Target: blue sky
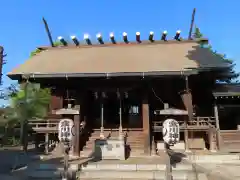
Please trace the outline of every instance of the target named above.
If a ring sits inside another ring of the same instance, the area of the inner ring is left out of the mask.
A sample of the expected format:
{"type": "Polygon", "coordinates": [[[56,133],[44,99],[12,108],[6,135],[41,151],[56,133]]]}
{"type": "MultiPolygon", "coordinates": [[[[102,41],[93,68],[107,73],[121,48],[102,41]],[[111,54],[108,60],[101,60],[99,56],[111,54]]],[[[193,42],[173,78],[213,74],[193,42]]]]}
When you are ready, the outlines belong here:
{"type": "MultiPolygon", "coordinates": [[[[150,0],[146,1],[142,0],[103,0],[99,1],[95,0],[69,0],[65,1],[49,0],[20,0],[1,0],[1,17],[2,15],[0,30],[0,44],[4,46],[7,54],[7,63],[4,67],[3,72],[5,74],[18,65],[24,62],[29,56],[30,52],[40,45],[49,45],[42,21],[42,16],[47,20],[55,40],[60,35],[67,38],[71,35],[75,35],[81,40],[84,33],[89,33],[93,39],[97,33],[101,32],[107,38],[110,32],[114,32],[119,39],[123,31],[127,32],[130,37],[134,37],[136,31],[140,31],[142,38],[147,38],[149,31],[155,31],[156,38],[160,38],[161,31],[166,30],[169,32],[169,36],[173,36],[179,28],[182,32],[182,36],[187,38],[192,11],[195,6],[197,9],[195,23],[201,30],[204,35],[209,38],[213,48],[220,52],[225,53],[237,63],[236,70],[240,71],[240,52],[239,48],[240,12],[239,8],[240,4],[240,0],[199,0],[201,1],[185,0],[181,1],[177,0],[169,0],[165,1],[155,0],[150,0]]],[[[4,77],[4,87],[12,82],[6,77],[4,77]]]]}

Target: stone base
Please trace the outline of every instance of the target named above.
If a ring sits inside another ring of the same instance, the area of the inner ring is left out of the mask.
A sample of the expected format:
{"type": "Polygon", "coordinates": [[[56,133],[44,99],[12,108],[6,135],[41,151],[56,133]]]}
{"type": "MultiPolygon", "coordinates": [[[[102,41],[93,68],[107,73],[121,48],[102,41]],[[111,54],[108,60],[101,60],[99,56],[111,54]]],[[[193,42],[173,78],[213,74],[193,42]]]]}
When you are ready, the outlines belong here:
{"type": "Polygon", "coordinates": [[[175,145],[171,147],[171,149],[176,150],[185,150],[185,143],[184,142],[180,142],[175,145]]]}
{"type": "Polygon", "coordinates": [[[188,149],[187,150],[186,148],[185,153],[191,153],[192,151],[188,149]]]}
{"type": "Polygon", "coordinates": [[[112,159],[125,160],[125,141],[126,140],[117,138],[118,139],[99,139],[95,140],[94,155],[95,158],[103,159],[107,159],[111,160],[112,159]]]}
{"type": "MultiPolygon", "coordinates": [[[[185,150],[185,143],[182,141],[178,143],[173,146],[170,147],[171,149],[176,150],[185,150]]],[[[163,142],[157,142],[157,150],[159,151],[160,150],[164,150],[165,149],[164,144],[163,142]]]]}
{"type": "Polygon", "coordinates": [[[214,149],[212,150],[209,151],[213,153],[214,153],[218,152],[214,149]]]}
{"type": "Polygon", "coordinates": [[[240,125],[237,125],[237,130],[240,130],[240,125]]]}

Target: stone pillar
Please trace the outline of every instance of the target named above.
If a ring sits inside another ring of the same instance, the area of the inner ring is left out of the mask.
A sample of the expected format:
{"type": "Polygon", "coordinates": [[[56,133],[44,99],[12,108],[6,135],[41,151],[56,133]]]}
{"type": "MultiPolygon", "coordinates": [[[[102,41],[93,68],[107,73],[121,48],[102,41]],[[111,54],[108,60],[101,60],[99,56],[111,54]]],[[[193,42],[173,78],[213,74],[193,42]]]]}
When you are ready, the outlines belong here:
{"type": "MultiPolygon", "coordinates": [[[[45,136],[45,153],[48,154],[49,152],[49,133],[46,133],[45,136]]],[[[49,126],[49,120],[47,120],[47,129],[49,126]]]]}
{"type": "Polygon", "coordinates": [[[157,155],[157,150],[156,143],[153,135],[152,137],[151,150],[151,155],[157,155]]]}
{"type": "Polygon", "coordinates": [[[235,119],[237,125],[236,129],[239,130],[240,130],[240,116],[237,116],[235,119]]]}
{"type": "Polygon", "coordinates": [[[105,138],[104,135],[104,105],[102,100],[101,105],[101,125],[100,132],[101,130],[100,134],[100,138],[102,139],[105,138]]]}
{"type": "Polygon", "coordinates": [[[237,130],[240,130],[240,124],[237,125],[237,130]]]}
{"type": "Polygon", "coordinates": [[[188,136],[189,138],[188,134],[188,130],[186,129],[184,130],[184,134],[185,148],[185,152],[190,152],[189,145],[188,136]]]}
{"type": "Polygon", "coordinates": [[[215,152],[216,151],[214,145],[214,134],[212,133],[214,133],[212,128],[209,128],[209,134],[208,132],[209,138],[209,149],[211,152],[215,152]]]}
{"type": "Polygon", "coordinates": [[[146,95],[143,99],[142,104],[142,115],[143,127],[143,131],[145,139],[144,138],[145,143],[145,147],[144,151],[146,155],[147,153],[149,156],[151,152],[150,151],[150,143],[151,145],[150,138],[150,128],[149,113],[149,109],[148,98],[146,95]]]}
{"type": "Polygon", "coordinates": [[[45,153],[48,154],[49,152],[49,133],[45,133],[45,153]]]}
{"type": "Polygon", "coordinates": [[[122,100],[120,95],[119,98],[119,139],[123,139],[123,134],[122,119],[122,100]]]}
{"type": "Polygon", "coordinates": [[[188,136],[189,132],[187,128],[188,128],[187,121],[187,119],[185,119],[184,126],[184,134],[185,148],[185,152],[190,152],[189,147],[189,134],[188,136]]]}

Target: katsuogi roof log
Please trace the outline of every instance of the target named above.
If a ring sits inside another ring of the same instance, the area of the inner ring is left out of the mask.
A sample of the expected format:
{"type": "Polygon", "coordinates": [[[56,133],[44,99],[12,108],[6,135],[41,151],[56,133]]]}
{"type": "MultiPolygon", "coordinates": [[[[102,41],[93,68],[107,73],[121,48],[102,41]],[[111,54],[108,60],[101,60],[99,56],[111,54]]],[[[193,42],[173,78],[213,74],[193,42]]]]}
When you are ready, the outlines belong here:
{"type": "Polygon", "coordinates": [[[16,79],[22,75],[27,74],[36,77],[62,77],[66,76],[71,77],[89,77],[112,76],[119,76],[156,75],[177,75],[190,73],[197,73],[199,69],[201,70],[214,68],[223,66],[223,60],[213,54],[207,49],[199,47],[198,40],[170,40],[168,41],[149,41],[122,43],[109,43],[94,45],[68,45],[60,47],[41,47],[43,51],[31,58],[8,74],[12,79],[16,79]]]}

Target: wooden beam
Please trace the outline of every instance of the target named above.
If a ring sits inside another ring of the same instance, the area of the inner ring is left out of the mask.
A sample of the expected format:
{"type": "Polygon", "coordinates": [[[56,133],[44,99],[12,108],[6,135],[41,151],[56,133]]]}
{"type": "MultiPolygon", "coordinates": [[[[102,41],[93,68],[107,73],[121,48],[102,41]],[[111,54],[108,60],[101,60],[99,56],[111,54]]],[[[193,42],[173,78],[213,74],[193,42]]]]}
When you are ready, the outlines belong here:
{"type": "Polygon", "coordinates": [[[80,115],[74,115],[74,127],[75,125],[74,134],[75,134],[73,142],[74,142],[73,145],[73,155],[76,156],[80,157],[80,119],[81,121],[80,115]]]}

